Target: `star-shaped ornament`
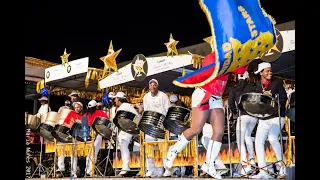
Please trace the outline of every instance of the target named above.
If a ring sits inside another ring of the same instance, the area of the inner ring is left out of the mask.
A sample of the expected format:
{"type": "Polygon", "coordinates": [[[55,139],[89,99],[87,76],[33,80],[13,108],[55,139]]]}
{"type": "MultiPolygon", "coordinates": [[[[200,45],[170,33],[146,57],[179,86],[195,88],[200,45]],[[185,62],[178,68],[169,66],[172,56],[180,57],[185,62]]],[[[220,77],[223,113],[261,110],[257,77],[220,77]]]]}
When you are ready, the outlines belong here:
{"type": "Polygon", "coordinates": [[[119,49],[119,50],[115,52],[113,48],[112,41],[113,40],[111,40],[108,51],[108,54],[107,55],[100,58],[100,60],[104,62],[104,67],[103,76],[104,78],[106,74],[109,69],[110,68],[114,70],[116,72],[118,71],[116,61],[116,57],[118,56],[122,49],[119,49]]]}
{"type": "Polygon", "coordinates": [[[65,66],[63,65],[68,64],[68,57],[69,57],[71,53],[67,54],[66,49],[65,47],[64,54],[60,56],[62,61],[62,66],[65,66]]]}
{"type": "Polygon", "coordinates": [[[170,33],[170,35],[169,42],[167,43],[163,43],[166,45],[167,49],[167,56],[171,55],[169,54],[174,55],[172,54],[178,55],[178,50],[177,52],[176,45],[177,45],[179,41],[174,40],[172,36],[172,33],[170,33]]]}
{"type": "Polygon", "coordinates": [[[203,40],[208,43],[209,43],[213,53],[214,49],[214,45],[213,36],[209,36],[211,37],[204,38],[203,40]]]}

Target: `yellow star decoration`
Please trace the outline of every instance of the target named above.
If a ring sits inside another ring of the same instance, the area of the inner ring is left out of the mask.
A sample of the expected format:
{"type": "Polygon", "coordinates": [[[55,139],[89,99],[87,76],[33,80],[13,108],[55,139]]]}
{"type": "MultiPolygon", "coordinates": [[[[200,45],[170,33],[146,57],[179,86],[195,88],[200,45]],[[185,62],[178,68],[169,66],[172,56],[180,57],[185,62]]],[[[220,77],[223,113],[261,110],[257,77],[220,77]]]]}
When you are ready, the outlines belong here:
{"type": "Polygon", "coordinates": [[[116,58],[122,49],[119,49],[119,50],[115,52],[113,48],[112,41],[113,40],[111,40],[108,51],[108,54],[107,55],[100,58],[100,60],[101,60],[104,62],[104,66],[103,77],[105,77],[107,70],[108,72],[110,67],[112,69],[116,72],[118,71],[116,62],[116,58]]]}
{"type": "Polygon", "coordinates": [[[63,65],[68,64],[68,57],[69,57],[71,53],[67,54],[66,49],[65,47],[64,54],[60,56],[62,61],[62,66],[65,66],[63,65]]]}
{"type": "Polygon", "coordinates": [[[170,33],[170,35],[169,42],[167,43],[163,43],[166,45],[167,49],[167,56],[171,55],[169,54],[173,55],[173,53],[177,55],[178,55],[178,50],[177,52],[176,45],[177,45],[179,41],[174,40],[172,36],[172,33],[170,33]]]}
{"type": "Polygon", "coordinates": [[[212,36],[202,39],[206,42],[210,44],[212,51],[211,52],[215,51],[214,50],[214,47],[213,36],[212,36]]]}

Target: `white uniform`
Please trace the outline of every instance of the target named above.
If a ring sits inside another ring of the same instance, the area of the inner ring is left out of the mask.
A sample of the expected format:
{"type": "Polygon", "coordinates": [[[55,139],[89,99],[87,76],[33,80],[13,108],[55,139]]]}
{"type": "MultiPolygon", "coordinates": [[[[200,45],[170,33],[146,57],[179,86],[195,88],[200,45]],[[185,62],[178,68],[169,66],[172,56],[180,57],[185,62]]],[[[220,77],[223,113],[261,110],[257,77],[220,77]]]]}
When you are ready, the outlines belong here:
{"type": "MultiPolygon", "coordinates": [[[[120,131],[120,132],[118,135],[118,140],[120,144],[121,157],[122,161],[122,169],[123,171],[130,170],[129,165],[130,157],[130,153],[128,147],[133,135],[125,132],[124,131],[120,131]]],[[[131,104],[127,103],[122,103],[117,110],[118,111],[120,110],[130,112],[136,115],[137,117],[138,113],[137,112],[131,104]]]]}
{"type": "MultiPolygon", "coordinates": [[[[170,108],[170,103],[169,99],[167,95],[161,91],[158,91],[157,95],[153,97],[151,94],[151,92],[148,92],[143,98],[144,111],[152,111],[157,112],[164,115],[164,117],[167,113],[169,106],[170,108]]],[[[156,168],[154,164],[154,159],[152,158],[147,158],[147,170],[151,172],[153,174],[157,173],[155,171],[156,168]]],[[[146,142],[155,141],[158,139],[147,135],[145,135],[145,140],[146,142]]],[[[163,167],[160,172],[157,174],[163,174],[163,167]]]]}
{"type": "Polygon", "coordinates": [[[39,119],[41,116],[47,114],[50,110],[51,112],[51,109],[48,104],[43,104],[45,105],[41,105],[41,107],[39,109],[37,114],[36,115],[39,119]]]}

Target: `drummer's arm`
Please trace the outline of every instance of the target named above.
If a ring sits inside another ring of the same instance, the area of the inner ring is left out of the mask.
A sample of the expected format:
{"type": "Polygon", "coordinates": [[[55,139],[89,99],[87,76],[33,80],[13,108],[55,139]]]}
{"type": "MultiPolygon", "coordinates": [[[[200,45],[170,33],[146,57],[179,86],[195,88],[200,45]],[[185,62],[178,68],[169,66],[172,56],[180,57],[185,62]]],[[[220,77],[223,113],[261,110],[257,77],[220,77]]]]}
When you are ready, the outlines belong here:
{"type": "Polygon", "coordinates": [[[164,104],[166,112],[166,114],[168,110],[171,105],[168,97],[165,93],[164,95],[164,104]]]}

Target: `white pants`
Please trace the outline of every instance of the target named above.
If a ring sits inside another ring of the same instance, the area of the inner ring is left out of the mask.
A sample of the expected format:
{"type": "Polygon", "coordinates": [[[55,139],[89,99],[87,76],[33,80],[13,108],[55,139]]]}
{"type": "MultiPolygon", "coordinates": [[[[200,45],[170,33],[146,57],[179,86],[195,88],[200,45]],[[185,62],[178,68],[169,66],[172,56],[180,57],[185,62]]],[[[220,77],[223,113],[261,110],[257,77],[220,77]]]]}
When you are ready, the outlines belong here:
{"type": "MultiPolygon", "coordinates": [[[[258,166],[261,168],[265,166],[266,166],[265,144],[265,142],[268,138],[270,144],[275,152],[277,160],[279,161],[283,159],[283,152],[281,152],[281,145],[278,138],[279,138],[280,132],[279,117],[275,117],[267,120],[259,120],[259,123],[257,128],[255,140],[255,144],[256,154],[258,162],[258,166]]],[[[281,129],[283,128],[284,124],[284,119],[285,118],[281,117],[281,129]]]]}
{"type": "Polygon", "coordinates": [[[254,150],[253,141],[251,137],[251,134],[257,123],[258,118],[247,115],[242,115],[237,119],[236,132],[236,137],[238,149],[240,152],[240,160],[242,164],[244,160],[246,162],[247,162],[246,153],[248,150],[248,158],[249,160],[254,158],[254,150]],[[246,142],[246,147],[245,145],[246,142]]]}
{"type": "MultiPolygon", "coordinates": [[[[147,158],[147,171],[159,171],[163,172],[164,170],[164,168],[163,167],[157,168],[155,166],[154,162],[154,158],[147,158]]],[[[156,141],[161,139],[159,139],[155,138],[146,134],[145,135],[145,142],[156,141]]],[[[161,174],[161,175],[164,173],[154,173],[157,174],[161,174]]]]}
{"type": "MultiPolygon", "coordinates": [[[[58,170],[63,171],[65,171],[65,162],[64,164],[65,157],[66,156],[62,155],[58,157],[58,170]]],[[[72,174],[76,174],[77,170],[77,163],[78,159],[77,156],[71,156],[71,163],[73,163],[72,166],[73,167],[71,171],[72,174]]]]}
{"type": "MultiPolygon", "coordinates": [[[[95,164],[97,160],[97,156],[101,146],[102,142],[102,137],[101,135],[97,135],[97,136],[94,142],[95,153],[94,156],[94,162],[95,164]]],[[[89,174],[91,173],[92,169],[92,159],[90,158],[91,154],[90,156],[91,152],[86,158],[86,173],[89,174]]]]}
{"type": "Polygon", "coordinates": [[[130,152],[128,147],[132,138],[133,135],[130,134],[123,131],[120,131],[119,135],[118,136],[118,140],[120,144],[121,157],[122,161],[122,170],[130,170],[129,166],[130,158],[130,152]]]}
{"type": "MultiPolygon", "coordinates": [[[[72,156],[71,154],[71,164],[72,168],[71,170],[71,174],[76,174],[77,170],[77,166],[78,158],[77,156],[72,156]]],[[[62,155],[58,157],[58,170],[63,171],[65,171],[65,161],[64,163],[65,157],[63,153],[62,155]]],[[[63,144],[59,142],[58,142],[57,144],[63,144]]]]}
{"type": "MultiPolygon", "coordinates": [[[[192,107],[197,107],[201,102],[205,95],[205,91],[204,90],[200,88],[196,88],[193,92],[192,94],[192,98],[191,103],[192,101],[192,107]]],[[[221,97],[215,96],[215,98],[211,97],[210,96],[209,103],[209,109],[222,108],[223,108],[223,106],[222,102],[221,97]]]]}

